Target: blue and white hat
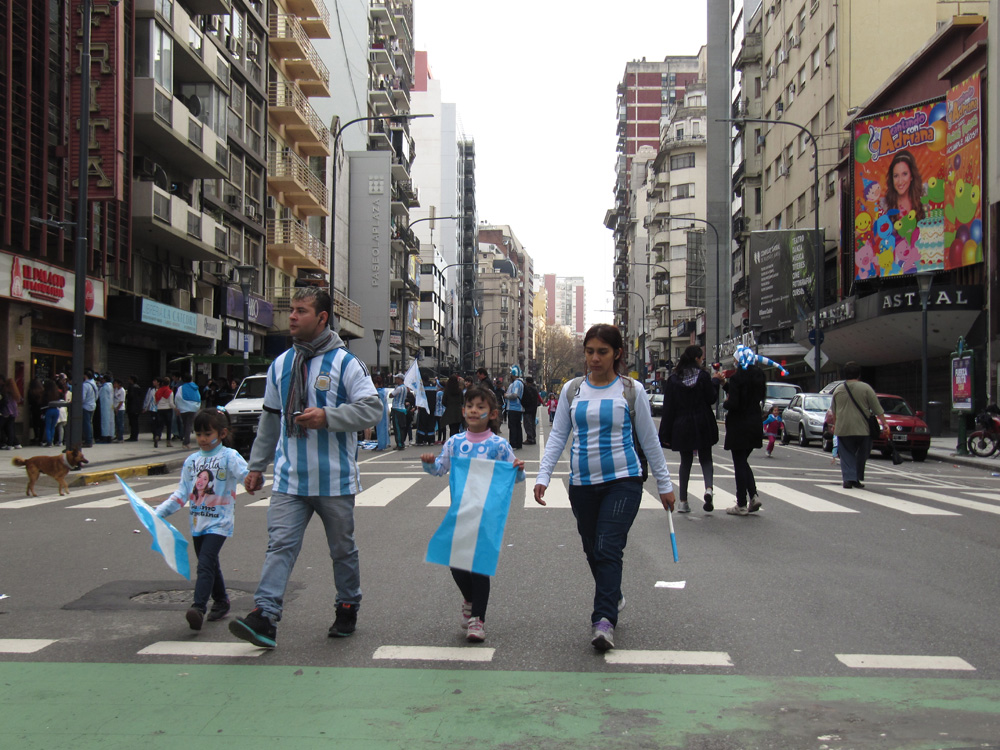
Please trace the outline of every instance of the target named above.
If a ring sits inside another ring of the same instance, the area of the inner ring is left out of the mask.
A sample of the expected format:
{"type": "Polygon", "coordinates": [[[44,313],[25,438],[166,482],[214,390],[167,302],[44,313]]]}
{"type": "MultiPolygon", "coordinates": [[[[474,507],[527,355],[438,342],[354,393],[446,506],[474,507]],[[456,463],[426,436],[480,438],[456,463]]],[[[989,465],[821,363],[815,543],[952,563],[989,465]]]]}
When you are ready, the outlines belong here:
{"type": "Polygon", "coordinates": [[[734,357],[738,366],[742,369],[746,369],[752,365],[757,364],[761,364],[776,367],[781,371],[783,375],[787,376],[788,372],[785,368],[767,357],[754,353],[750,348],[744,345],[739,345],[734,352],[734,357]]]}
{"type": "Polygon", "coordinates": [[[518,365],[512,365],[510,369],[510,375],[515,378],[521,377],[521,371],[518,365]]]}

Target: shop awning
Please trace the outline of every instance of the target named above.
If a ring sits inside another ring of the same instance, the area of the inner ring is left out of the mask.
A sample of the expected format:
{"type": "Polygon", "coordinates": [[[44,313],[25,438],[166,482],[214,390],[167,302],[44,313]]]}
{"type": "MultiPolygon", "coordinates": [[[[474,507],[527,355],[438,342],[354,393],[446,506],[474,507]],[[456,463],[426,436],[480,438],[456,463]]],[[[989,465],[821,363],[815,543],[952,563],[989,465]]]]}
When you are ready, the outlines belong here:
{"type": "MultiPolygon", "coordinates": [[[[240,365],[244,363],[243,355],[187,355],[170,360],[169,364],[175,364],[189,362],[197,364],[240,365]]],[[[269,365],[274,360],[262,356],[257,355],[255,356],[250,356],[247,361],[248,365],[263,366],[269,365]]]]}

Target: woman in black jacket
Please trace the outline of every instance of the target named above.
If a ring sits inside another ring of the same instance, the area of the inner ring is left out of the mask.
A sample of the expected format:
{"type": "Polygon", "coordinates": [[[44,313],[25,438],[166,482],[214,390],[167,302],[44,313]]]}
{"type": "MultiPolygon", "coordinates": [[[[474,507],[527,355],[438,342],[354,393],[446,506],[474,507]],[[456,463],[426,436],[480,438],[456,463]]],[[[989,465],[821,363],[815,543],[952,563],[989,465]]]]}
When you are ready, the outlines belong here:
{"type": "Polygon", "coordinates": [[[727,413],[725,421],[726,433],[724,448],[732,453],[735,476],[737,504],[727,510],[727,514],[744,516],[761,508],[753,473],[748,461],[751,451],[762,447],[763,435],[761,405],[766,396],[766,379],[764,373],[757,365],[758,356],[746,346],[739,346],[734,354],[738,370],[723,386],[727,393],[727,399],[724,403],[727,413]]]}
{"type": "Polygon", "coordinates": [[[663,412],[659,428],[659,438],[662,446],[680,454],[679,480],[680,484],[678,513],[689,513],[688,486],[695,451],[697,451],[705,486],[703,510],[710,513],[713,509],[713,487],[714,469],[711,449],[719,440],[718,425],[712,409],[718,398],[719,383],[702,368],[704,357],[701,347],[692,345],[686,348],[664,387],[663,412]]]}

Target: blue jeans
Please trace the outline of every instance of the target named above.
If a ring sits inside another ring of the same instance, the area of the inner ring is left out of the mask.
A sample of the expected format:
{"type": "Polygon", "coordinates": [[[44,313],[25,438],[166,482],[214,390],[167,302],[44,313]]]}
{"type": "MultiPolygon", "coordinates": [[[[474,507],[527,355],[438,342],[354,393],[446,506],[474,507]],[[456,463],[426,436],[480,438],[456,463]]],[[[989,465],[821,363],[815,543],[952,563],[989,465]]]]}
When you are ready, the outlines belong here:
{"type": "Polygon", "coordinates": [[[332,496],[296,496],[276,492],[272,494],[268,511],[268,546],[259,584],[255,594],[255,605],[277,621],[281,619],[285,589],[301,547],[307,525],[313,514],[318,514],[323,521],[332,560],[337,603],[359,604],[362,596],[360,585],[359,554],[354,537],[354,495],[332,496]]]}
{"type": "Polygon", "coordinates": [[[219,554],[223,545],[228,537],[217,534],[210,533],[191,537],[197,558],[197,577],[195,585],[193,606],[202,612],[206,612],[209,596],[215,601],[224,602],[228,599],[224,580],[219,562],[219,554]]]}
{"type": "Polygon", "coordinates": [[[407,416],[405,412],[392,410],[391,413],[396,442],[397,447],[403,447],[406,438],[407,426],[407,416]]]}
{"type": "Polygon", "coordinates": [[[54,434],[56,425],[58,421],[59,411],[59,407],[48,407],[45,412],[44,433],[44,442],[50,445],[54,443],[54,434]]]}
{"type": "Polygon", "coordinates": [[[94,410],[82,410],[83,420],[82,431],[83,441],[84,445],[93,444],[93,420],[94,410]]]}
{"type": "Polygon", "coordinates": [[[841,462],[842,478],[844,482],[864,481],[865,467],[871,451],[872,438],[866,435],[849,435],[839,436],[838,443],[839,443],[838,454],[841,462]]]}
{"type": "Polygon", "coordinates": [[[613,625],[617,624],[623,565],[623,554],[629,530],[636,517],[642,497],[642,482],[637,480],[593,485],[569,485],[569,497],[587,560],[595,582],[594,608],[591,619],[592,624],[606,617],[613,625]]]}
{"type": "Polygon", "coordinates": [[[114,416],[115,418],[115,439],[121,442],[124,438],[125,412],[120,410],[115,412],[114,416]]]}

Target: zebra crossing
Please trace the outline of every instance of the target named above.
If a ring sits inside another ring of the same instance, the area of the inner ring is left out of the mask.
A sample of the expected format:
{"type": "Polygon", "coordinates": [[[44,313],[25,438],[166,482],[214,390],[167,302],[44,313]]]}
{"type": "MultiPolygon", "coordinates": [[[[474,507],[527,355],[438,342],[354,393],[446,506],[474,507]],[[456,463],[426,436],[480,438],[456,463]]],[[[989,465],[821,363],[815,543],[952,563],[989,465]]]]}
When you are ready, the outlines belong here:
{"type": "MultiPolygon", "coordinates": [[[[946,518],[977,513],[1000,515],[1000,494],[973,487],[962,487],[930,477],[915,482],[904,475],[887,474],[883,481],[867,481],[865,489],[844,489],[837,473],[828,476],[775,478],[770,476],[756,483],[765,511],[780,509],[812,513],[854,515],[878,508],[911,516],[946,518]]],[[[403,465],[392,472],[362,475],[364,490],[355,497],[357,509],[390,509],[402,503],[416,503],[430,509],[446,508],[451,503],[447,480],[429,476],[416,468],[403,465]]],[[[0,512],[44,507],[95,512],[127,508],[129,503],[115,482],[77,489],[67,496],[59,496],[55,487],[40,487],[43,496],[0,500],[0,512]]],[[[567,472],[556,472],[544,496],[545,507],[535,503],[532,480],[515,486],[514,505],[536,512],[570,510],[567,472]]],[[[154,506],[167,498],[177,485],[175,480],[159,477],[132,483],[139,497],[154,506]]],[[[719,466],[714,494],[715,509],[721,510],[735,503],[732,478],[719,466]]],[[[241,486],[236,493],[239,507],[267,509],[272,481],[267,478],[263,489],[251,496],[241,486]]],[[[653,482],[644,485],[640,510],[663,510],[653,482]]],[[[693,508],[699,509],[703,488],[693,476],[689,490],[693,508]]]]}

